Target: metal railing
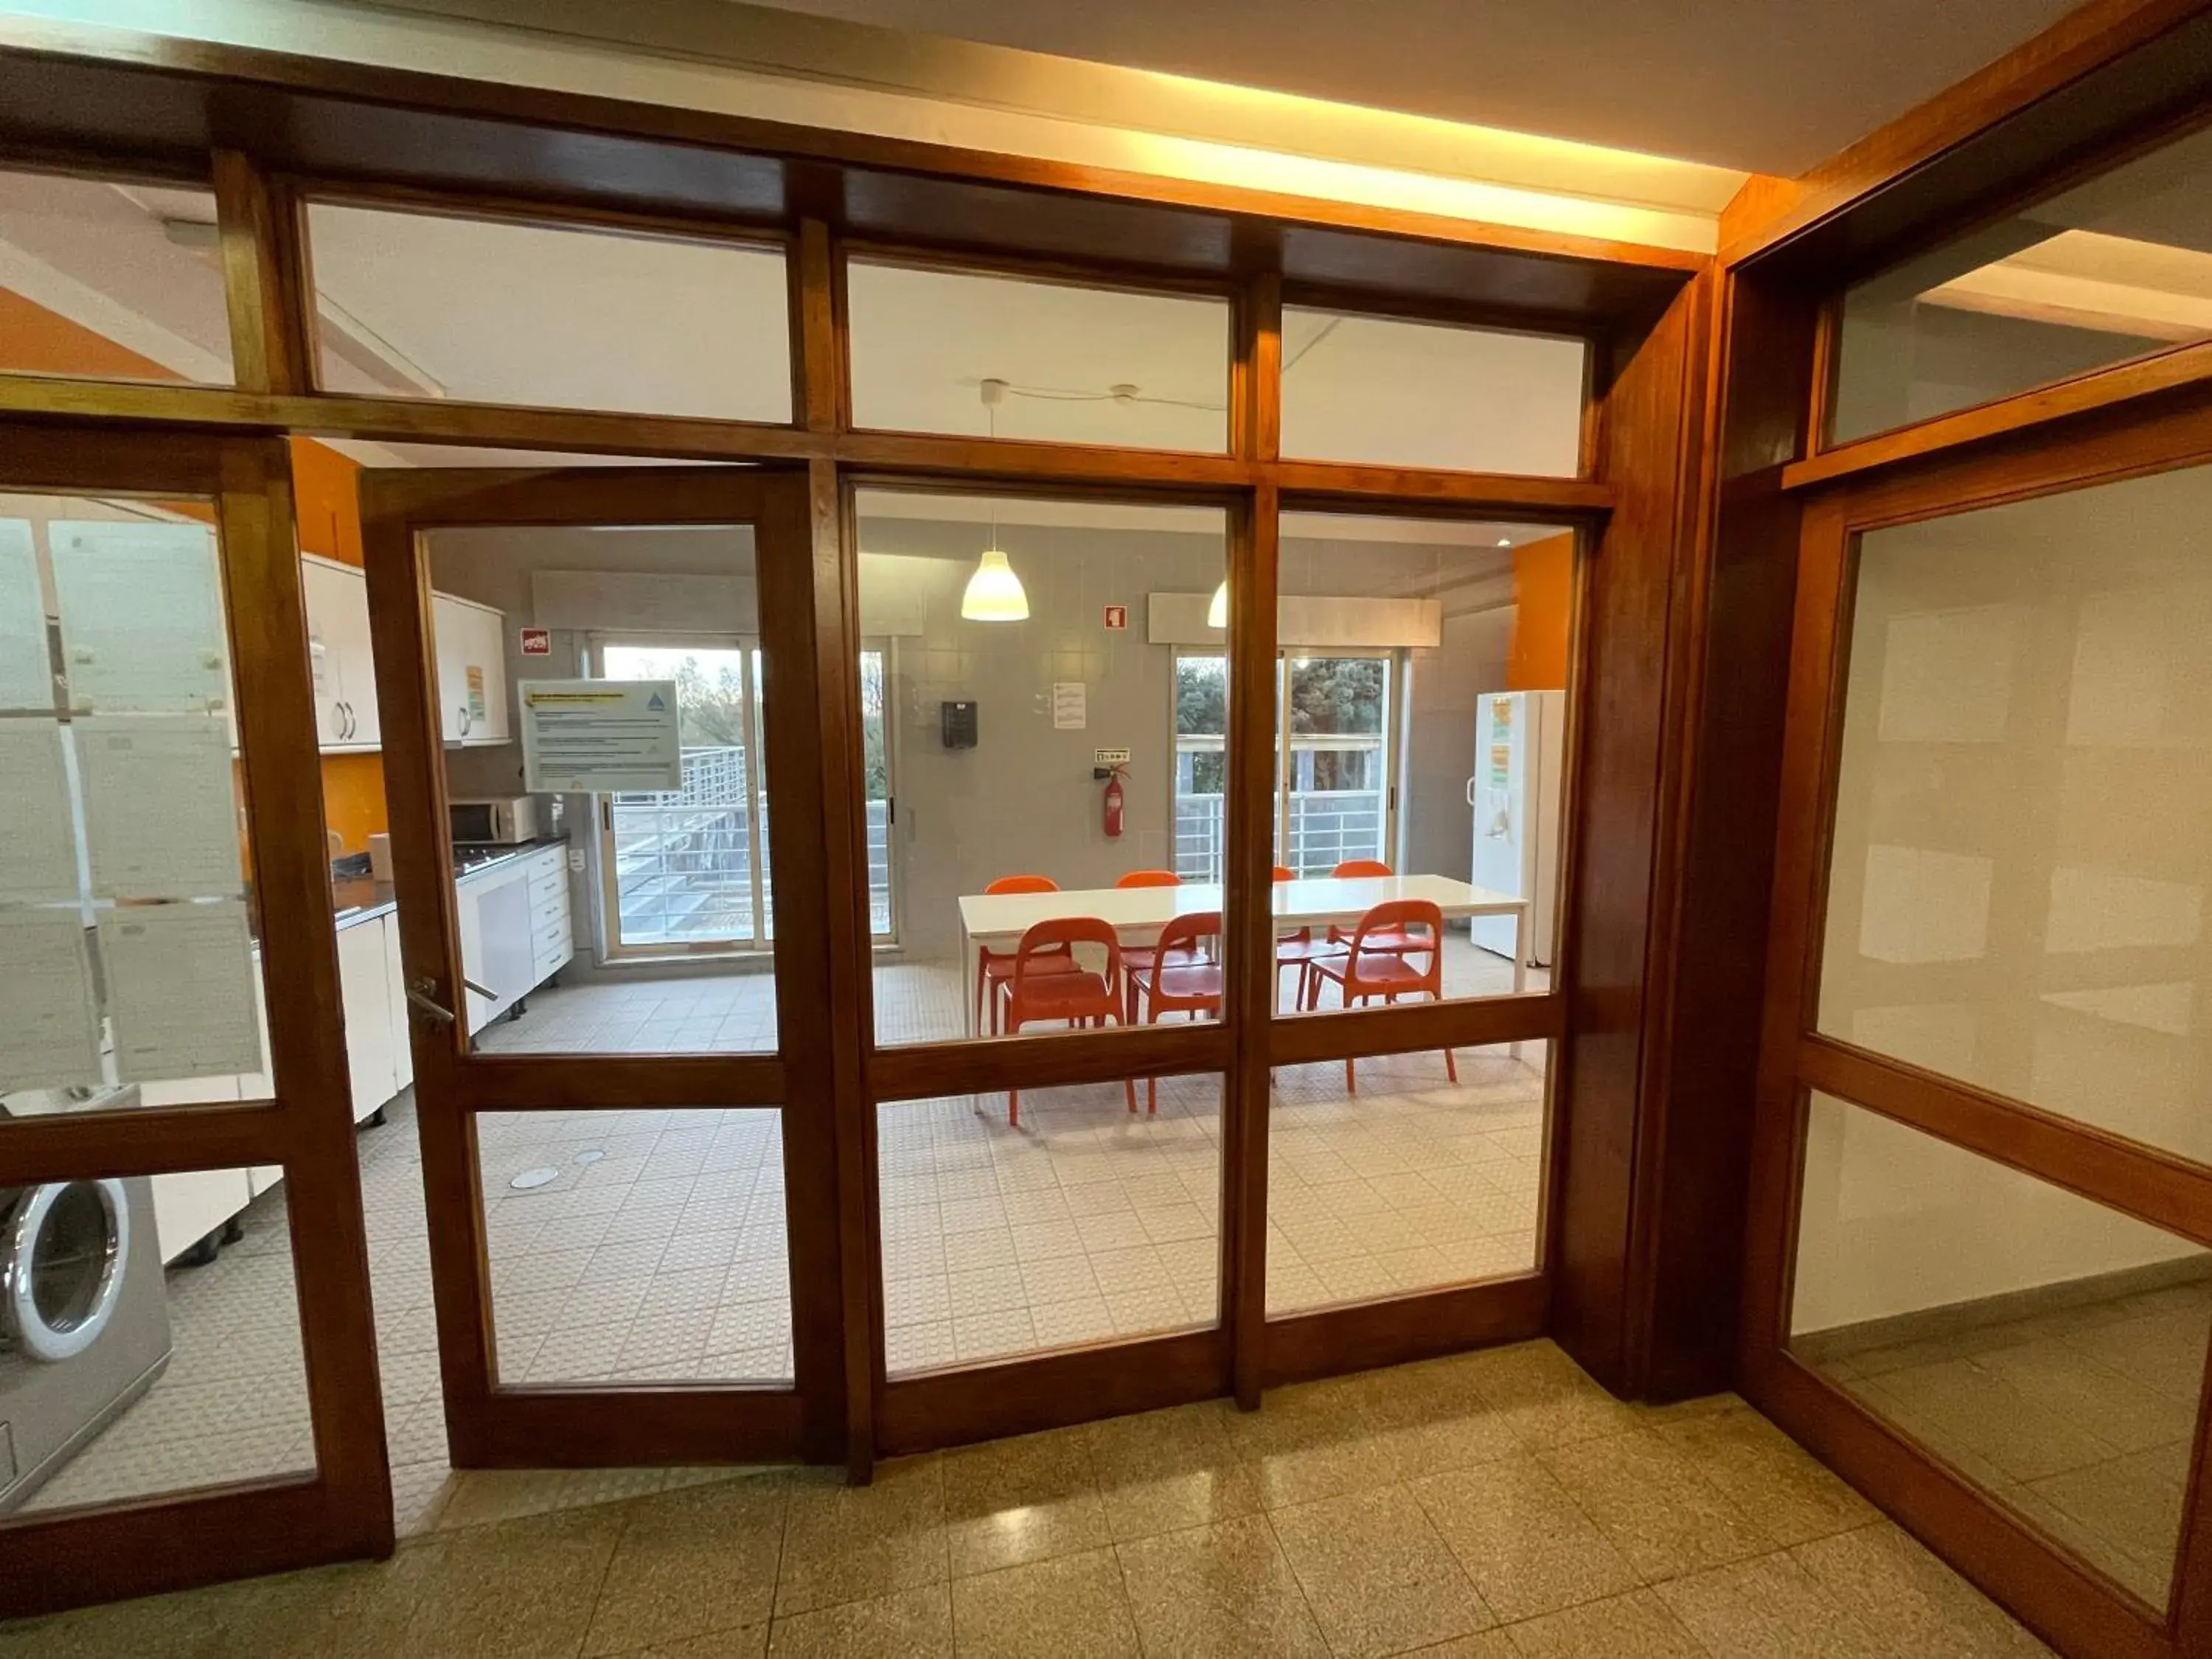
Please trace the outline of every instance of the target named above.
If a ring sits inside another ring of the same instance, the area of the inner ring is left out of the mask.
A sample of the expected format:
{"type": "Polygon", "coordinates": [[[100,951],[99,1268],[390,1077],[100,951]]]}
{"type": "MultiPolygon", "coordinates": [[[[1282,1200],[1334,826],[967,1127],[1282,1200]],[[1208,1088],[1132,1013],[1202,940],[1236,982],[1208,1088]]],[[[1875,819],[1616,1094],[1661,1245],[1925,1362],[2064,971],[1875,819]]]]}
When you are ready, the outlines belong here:
{"type": "MultiPolygon", "coordinates": [[[[1382,789],[1351,791],[1297,791],[1289,795],[1289,847],[1277,848],[1279,861],[1302,876],[1325,876],[1340,863],[1351,859],[1387,859],[1387,800],[1382,789]]],[[[1185,793],[1177,797],[1176,819],[1176,869],[1186,880],[1218,881],[1222,878],[1224,817],[1222,794],[1185,793]]]]}

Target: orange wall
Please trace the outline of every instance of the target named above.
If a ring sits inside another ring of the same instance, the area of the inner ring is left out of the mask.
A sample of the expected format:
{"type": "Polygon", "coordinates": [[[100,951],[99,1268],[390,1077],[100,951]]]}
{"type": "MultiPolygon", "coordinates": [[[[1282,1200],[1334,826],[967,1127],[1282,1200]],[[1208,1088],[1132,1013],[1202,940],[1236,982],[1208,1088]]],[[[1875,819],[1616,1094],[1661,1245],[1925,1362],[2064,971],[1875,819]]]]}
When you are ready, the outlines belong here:
{"type": "MultiPolygon", "coordinates": [[[[182,378],[161,365],[7,289],[0,288],[0,368],[15,372],[175,380],[182,378]]],[[[308,439],[291,440],[299,540],[301,550],[357,566],[363,562],[356,483],[359,465],[334,450],[308,439]]],[[[388,828],[380,754],[326,756],[321,764],[325,814],[328,827],[341,836],[349,853],[365,850],[368,835],[388,828]]]]}
{"type": "Polygon", "coordinates": [[[1507,689],[1516,690],[1557,690],[1566,688],[1571,633],[1575,537],[1568,533],[1513,549],[1516,614],[1507,668],[1507,689]]]}

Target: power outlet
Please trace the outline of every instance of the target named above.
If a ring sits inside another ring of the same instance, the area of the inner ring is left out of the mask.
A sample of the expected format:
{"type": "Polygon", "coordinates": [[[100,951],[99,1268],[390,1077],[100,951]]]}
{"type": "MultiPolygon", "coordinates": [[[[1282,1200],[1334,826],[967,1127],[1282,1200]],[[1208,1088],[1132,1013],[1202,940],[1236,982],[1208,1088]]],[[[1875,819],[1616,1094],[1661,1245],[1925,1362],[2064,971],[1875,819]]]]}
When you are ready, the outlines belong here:
{"type": "Polygon", "coordinates": [[[1095,764],[1103,766],[1127,763],[1131,758],[1131,750],[1127,748],[1099,748],[1095,750],[1095,764]]]}

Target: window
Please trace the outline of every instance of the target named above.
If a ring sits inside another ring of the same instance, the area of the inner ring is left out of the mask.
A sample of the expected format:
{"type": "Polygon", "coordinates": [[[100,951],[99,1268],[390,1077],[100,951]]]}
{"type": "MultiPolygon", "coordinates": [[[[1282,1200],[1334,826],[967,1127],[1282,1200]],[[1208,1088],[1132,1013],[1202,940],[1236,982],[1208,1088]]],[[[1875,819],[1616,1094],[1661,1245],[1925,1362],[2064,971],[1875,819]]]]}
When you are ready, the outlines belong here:
{"type": "Polygon", "coordinates": [[[1283,313],[1281,449],[1290,458],[1562,477],[1579,472],[1588,349],[1580,339],[1397,320],[1286,306],[1283,313]]]}
{"type": "Polygon", "coordinates": [[[792,382],[786,261],[781,250],[723,240],[316,202],[307,207],[322,387],[337,392],[771,422],[792,418],[792,382]]]}
{"type": "Polygon", "coordinates": [[[0,372],[230,386],[234,379],[214,196],[198,187],[0,171],[0,372]]]}
{"type": "Polygon", "coordinates": [[[847,272],[854,421],[860,427],[1216,453],[1227,448],[1231,307],[1223,298],[1146,293],[854,259],[847,272]]]}
{"type": "Polygon", "coordinates": [[[2200,205],[2212,171],[2212,129],[2191,135],[1966,234],[1855,285],[1844,296],[1830,430],[1839,443],[2012,394],[2212,334],[2212,250],[2202,233],[2200,205]]]}

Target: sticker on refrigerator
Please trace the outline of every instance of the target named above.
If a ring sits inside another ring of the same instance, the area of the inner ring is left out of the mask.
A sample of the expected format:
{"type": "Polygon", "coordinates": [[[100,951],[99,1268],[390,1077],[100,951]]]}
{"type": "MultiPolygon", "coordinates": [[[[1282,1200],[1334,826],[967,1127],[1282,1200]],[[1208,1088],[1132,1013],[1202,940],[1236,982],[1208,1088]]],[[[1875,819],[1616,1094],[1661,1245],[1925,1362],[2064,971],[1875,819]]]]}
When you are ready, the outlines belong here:
{"type": "Polygon", "coordinates": [[[468,708],[471,723],[483,721],[488,719],[485,672],[482,666],[471,665],[466,670],[468,708]]]}

